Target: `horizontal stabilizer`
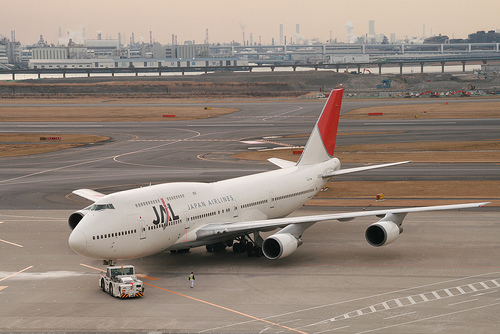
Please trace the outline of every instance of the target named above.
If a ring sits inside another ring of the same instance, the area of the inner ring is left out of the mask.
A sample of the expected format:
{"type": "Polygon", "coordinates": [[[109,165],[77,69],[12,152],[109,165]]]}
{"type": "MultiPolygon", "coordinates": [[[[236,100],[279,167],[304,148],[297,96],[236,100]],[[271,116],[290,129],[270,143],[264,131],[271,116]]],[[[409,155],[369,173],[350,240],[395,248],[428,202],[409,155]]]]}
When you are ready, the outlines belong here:
{"type": "Polygon", "coordinates": [[[277,158],[269,158],[268,161],[281,168],[286,168],[295,166],[297,164],[294,162],[277,158]]]}
{"type": "Polygon", "coordinates": [[[405,161],[401,162],[384,164],[369,166],[359,167],[339,170],[326,172],[321,176],[324,178],[340,175],[353,173],[360,172],[375,169],[393,166],[403,164],[409,163],[412,161],[405,161]]]}
{"type": "Polygon", "coordinates": [[[107,195],[95,191],[90,189],[79,189],[74,191],[73,192],[73,193],[84,198],[89,200],[95,202],[105,196],[107,195]]]}

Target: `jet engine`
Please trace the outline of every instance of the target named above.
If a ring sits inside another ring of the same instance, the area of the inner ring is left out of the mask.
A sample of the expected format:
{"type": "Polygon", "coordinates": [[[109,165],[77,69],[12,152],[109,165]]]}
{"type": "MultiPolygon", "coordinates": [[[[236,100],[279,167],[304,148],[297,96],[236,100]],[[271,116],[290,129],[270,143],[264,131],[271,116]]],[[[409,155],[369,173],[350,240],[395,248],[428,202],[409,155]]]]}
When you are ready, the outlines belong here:
{"type": "Polygon", "coordinates": [[[302,240],[295,237],[291,234],[287,233],[278,233],[268,237],[263,241],[262,248],[263,254],[269,259],[277,259],[285,257],[291,254],[302,244],[302,240]]]}
{"type": "Polygon", "coordinates": [[[68,219],[68,224],[72,231],[75,227],[76,227],[84,216],[90,211],[88,208],[84,208],[84,209],[77,211],[71,214],[68,219]]]}
{"type": "Polygon", "coordinates": [[[392,221],[384,220],[383,219],[373,224],[368,227],[365,233],[365,237],[368,243],[373,246],[378,247],[388,244],[394,241],[403,231],[402,226],[397,224],[392,221]]]}

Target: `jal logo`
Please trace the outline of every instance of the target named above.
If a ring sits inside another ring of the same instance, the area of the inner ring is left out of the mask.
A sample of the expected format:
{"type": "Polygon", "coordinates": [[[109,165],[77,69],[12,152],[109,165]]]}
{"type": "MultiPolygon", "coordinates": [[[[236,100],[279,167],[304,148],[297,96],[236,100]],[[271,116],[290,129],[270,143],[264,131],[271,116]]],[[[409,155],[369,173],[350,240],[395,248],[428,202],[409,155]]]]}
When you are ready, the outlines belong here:
{"type": "Polygon", "coordinates": [[[154,205],[152,208],[156,217],[156,219],[152,221],[154,222],[152,223],[156,225],[166,223],[180,219],[179,218],[179,216],[175,214],[172,208],[169,203],[165,203],[163,199],[162,198],[163,205],[159,205],[158,208],[154,205]]]}

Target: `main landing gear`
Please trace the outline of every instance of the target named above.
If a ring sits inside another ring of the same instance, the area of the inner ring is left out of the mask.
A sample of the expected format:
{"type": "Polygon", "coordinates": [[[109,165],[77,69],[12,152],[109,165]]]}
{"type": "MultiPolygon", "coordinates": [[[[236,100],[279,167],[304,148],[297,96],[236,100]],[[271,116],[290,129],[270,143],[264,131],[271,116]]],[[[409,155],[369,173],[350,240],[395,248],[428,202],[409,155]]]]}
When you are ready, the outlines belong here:
{"type": "Polygon", "coordinates": [[[259,233],[255,231],[253,240],[248,234],[241,236],[236,237],[234,240],[229,240],[229,241],[206,245],[207,252],[220,252],[226,249],[226,247],[232,247],[235,253],[245,253],[245,251],[250,258],[254,256],[259,257],[263,256],[262,248],[262,244],[263,240],[259,233]]]}

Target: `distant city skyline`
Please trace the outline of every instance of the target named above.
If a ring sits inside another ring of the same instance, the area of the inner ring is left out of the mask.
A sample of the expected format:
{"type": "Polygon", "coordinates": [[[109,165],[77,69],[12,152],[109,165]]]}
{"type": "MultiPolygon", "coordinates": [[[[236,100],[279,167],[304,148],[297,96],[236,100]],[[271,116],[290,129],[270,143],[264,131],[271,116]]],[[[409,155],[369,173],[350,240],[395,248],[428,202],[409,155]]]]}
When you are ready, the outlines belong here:
{"type": "Polygon", "coordinates": [[[16,40],[26,44],[35,44],[42,34],[48,44],[59,44],[59,29],[61,29],[62,43],[67,43],[68,36],[78,42],[83,41],[83,30],[87,39],[96,39],[99,31],[104,39],[117,39],[120,32],[123,43],[128,44],[133,32],[137,41],[149,42],[151,30],[154,41],[164,44],[172,43],[172,34],[176,36],[179,44],[189,40],[204,44],[207,28],[209,33],[209,42],[229,43],[233,41],[243,43],[243,34],[248,42],[251,35],[254,43],[270,44],[274,38],[275,45],[280,42],[280,25],[283,24],[283,33],[289,44],[291,39],[296,40],[296,27],[299,23],[302,37],[309,40],[316,38],[325,43],[332,37],[340,42],[348,42],[347,25],[353,36],[363,36],[369,32],[369,21],[373,19],[375,33],[389,36],[394,32],[399,40],[405,37],[422,37],[425,28],[426,36],[441,34],[454,38],[467,38],[468,34],[481,30],[497,30],[500,26],[500,2],[496,0],[482,0],[474,2],[459,0],[420,1],[396,0],[353,0],[349,1],[325,0],[308,1],[304,0],[252,0],[192,0],[184,1],[158,0],[100,0],[8,0],[2,2],[2,13],[0,23],[0,34],[10,39],[11,31],[15,30],[16,40]]]}

